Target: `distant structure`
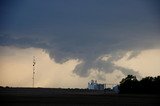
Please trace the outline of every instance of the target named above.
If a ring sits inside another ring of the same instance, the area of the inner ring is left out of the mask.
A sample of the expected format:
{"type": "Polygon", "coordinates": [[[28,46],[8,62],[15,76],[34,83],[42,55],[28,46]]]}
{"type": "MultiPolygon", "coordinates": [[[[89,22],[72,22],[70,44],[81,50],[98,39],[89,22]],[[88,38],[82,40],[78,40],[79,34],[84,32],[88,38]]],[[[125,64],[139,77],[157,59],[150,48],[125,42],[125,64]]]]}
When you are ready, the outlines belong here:
{"type": "Polygon", "coordinates": [[[33,58],[33,72],[32,81],[33,79],[32,87],[34,87],[34,81],[35,77],[34,79],[35,72],[35,68],[36,60],[34,55],[33,58]]]}
{"type": "Polygon", "coordinates": [[[97,80],[93,81],[95,80],[90,80],[92,81],[88,83],[88,89],[93,90],[104,90],[106,88],[106,84],[101,84],[97,83],[97,80]]]}
{"type": "Polygon", "coordinates": [[[120,92],[118,86],[119,85],[117,85],[113,87],[113,91],[116,93],[119,93],[120,92]]]}

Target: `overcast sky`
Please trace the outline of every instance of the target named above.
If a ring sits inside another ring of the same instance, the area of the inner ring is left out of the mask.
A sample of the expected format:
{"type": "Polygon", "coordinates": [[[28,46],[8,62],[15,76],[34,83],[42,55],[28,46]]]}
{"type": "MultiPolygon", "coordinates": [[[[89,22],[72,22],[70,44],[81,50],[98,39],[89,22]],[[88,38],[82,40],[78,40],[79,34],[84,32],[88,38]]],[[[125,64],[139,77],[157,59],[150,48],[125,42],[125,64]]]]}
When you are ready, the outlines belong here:
{"type": "Polygon", "coordinates": [[[96,79],[101,82],[106,83],[117,83],[124,77],[129,74],[135,75],[139,78],[152,75],[153,76],[160,75],[160,5],[160,0],[1,0],[0,3],[0,74],[0,85],[5,86],[7,85],[12,86],[30,86],[32,74],[32,58],[35,54],[37,58],[37,72],[37,86],[48,87],[85,87],[88,81],[92,79],[96,79]]]}

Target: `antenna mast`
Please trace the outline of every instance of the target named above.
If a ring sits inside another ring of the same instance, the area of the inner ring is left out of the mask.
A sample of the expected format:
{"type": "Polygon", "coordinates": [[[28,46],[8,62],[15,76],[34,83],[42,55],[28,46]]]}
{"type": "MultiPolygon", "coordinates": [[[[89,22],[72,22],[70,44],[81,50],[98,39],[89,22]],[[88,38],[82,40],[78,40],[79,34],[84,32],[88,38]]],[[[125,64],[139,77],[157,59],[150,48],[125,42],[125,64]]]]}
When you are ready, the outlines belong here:
{"type": "Polygon", "coordinates": [[[33,82],[32,85],[34,88],[34,78],[35,72],[35,68],[36,60],[34,55],[33,58],[33,74],[32,78],[33,82]]]}

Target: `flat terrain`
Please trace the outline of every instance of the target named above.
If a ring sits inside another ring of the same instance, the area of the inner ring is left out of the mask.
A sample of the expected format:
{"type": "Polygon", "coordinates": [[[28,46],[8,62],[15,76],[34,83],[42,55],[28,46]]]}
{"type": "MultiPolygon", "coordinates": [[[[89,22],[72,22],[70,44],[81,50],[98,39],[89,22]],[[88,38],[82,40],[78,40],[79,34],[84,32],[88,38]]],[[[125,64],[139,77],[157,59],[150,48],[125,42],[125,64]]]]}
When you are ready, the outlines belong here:
{"type": "Polygon", "coordinates": [[[72,89],[61,89],[41,88],[1,88],[0,91],[0,97],[1,97],[0,101],[0,105],[3,106],[9,105],[24,106],[30,106],[34,105],[41,106],[53,106],[51,105],[58,106],[104,106],[104,105],[111,106],[160,106],[160,96],[158,95],[148,95],[128,94],[121,94],[107,93],[103,91],[93,91],[77,89],[78,90],[72,89]]]}

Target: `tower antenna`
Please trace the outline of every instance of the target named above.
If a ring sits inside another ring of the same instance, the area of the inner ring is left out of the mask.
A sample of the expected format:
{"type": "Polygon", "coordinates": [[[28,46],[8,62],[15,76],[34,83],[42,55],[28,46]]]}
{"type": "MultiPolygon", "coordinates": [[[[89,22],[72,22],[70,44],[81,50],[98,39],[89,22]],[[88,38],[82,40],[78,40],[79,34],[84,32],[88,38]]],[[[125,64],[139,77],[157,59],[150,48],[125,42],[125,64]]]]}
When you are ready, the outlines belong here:
{"type": "Polygon", "coordinates": [[[35,77],[34,79],[35,72],[35,68],[36,62],[35,56],[33,56],[33,72],[32,81],[33,79],[32,87],[34,87],[34,81],[35,77]]]}

